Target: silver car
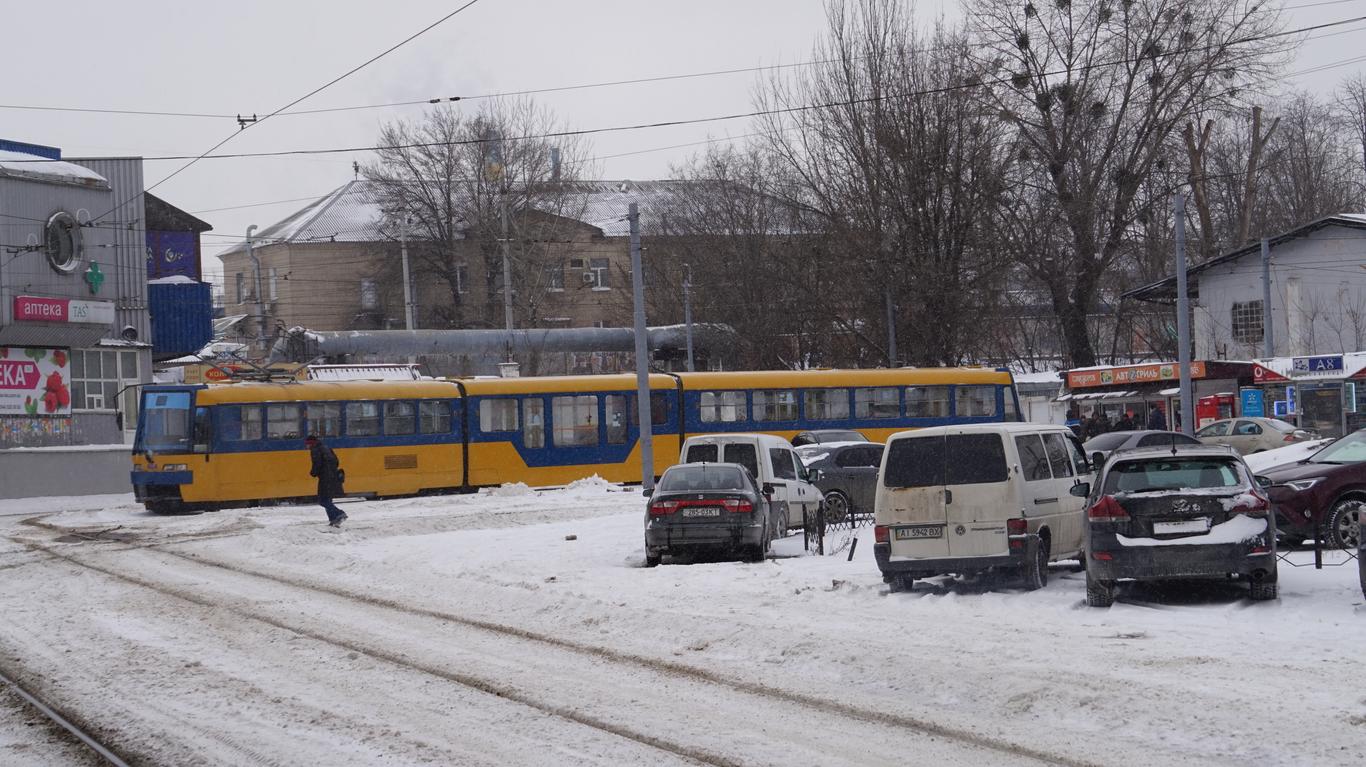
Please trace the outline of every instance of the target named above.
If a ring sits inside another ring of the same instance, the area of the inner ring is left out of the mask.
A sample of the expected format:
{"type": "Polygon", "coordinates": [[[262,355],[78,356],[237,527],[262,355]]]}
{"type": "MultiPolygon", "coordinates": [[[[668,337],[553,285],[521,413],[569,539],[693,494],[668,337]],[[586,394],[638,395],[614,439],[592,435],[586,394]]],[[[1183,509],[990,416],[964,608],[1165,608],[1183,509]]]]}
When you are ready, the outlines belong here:
{"type": "Polygon", "coordinates": [[[1198,430],[1195,435],[1202,443],[1225,445],[1232,447],[1242,455],[1247,455],[1286,446],[1293,443],[1319,438],[1315,432],[1301,429],[1292,424],[1278,419],[1259,417],[1246,417],[1216,421],[1198,430]]]}

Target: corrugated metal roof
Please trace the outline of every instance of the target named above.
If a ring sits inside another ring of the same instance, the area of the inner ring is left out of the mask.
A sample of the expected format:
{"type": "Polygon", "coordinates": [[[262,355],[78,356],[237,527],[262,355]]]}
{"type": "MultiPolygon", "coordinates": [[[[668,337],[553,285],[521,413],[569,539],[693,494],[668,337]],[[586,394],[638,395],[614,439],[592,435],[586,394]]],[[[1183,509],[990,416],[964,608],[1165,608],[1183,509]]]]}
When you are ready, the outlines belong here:
{"type": "MultiPolygon", "coordinates": [[[[373,183],[362,180],[353,180],[278,222],[257,233],[253,239],[259,244],[290,243],[328,241],[351,242],[367,242],[392,239],[381,231],[384,216],[373,183]]],[[[245,250],[245,240],[220,253],[220,256],[245,250]]]]}

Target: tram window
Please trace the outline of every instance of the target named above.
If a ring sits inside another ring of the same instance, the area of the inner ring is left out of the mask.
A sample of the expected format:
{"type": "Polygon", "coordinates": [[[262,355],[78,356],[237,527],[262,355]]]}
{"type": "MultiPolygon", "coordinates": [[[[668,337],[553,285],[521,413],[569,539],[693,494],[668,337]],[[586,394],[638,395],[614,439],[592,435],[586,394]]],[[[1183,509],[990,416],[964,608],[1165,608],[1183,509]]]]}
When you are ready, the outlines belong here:
{"type": "Polygon", "coordinates": [[[388,401],[384,403],[384,416],[383,431],[385,435],[410,435],[416,433],[416,408],[412,401],[388,401]]]}
{"type": "Polygon", "coordinates": [[[925,387],[906,387],[906,415],[913,418],[942,417],[949,417],[949,386],[927,386],[925,387]]]}
{"type": "Polygon", "coordinates": [[[996,393],[997,387],[993,385],[957,385],[955,389],[955,403],[956,415],[960,417],[973,416],[991,416],[996,414],[996,393]]]}
{"type": "Polygon", "coordinates": [[[544,417],[544,400],[539,397],[525,399],[522,401],[523,417],[523,446],[529,448],[545,448],[544,417]]]}
{"type": "Polygon", "coordinates": [[[855,418],[866,419],[898,418],[900,414],[900,404],[898,390],[892,387],[854,389],[855,418]]]}
{"type": "Polygon", "coordinates": [[[628,397],[624,395],[605,395],[605,421],[607,425],[607,444],[623,444],[627,442],[629,416],[627,410],[628,397]]]}
{"type": "Polygon", "coordinates": [[[299,434],[302,412],[302,408],[297,403],[281,403],[266,405],[266,439],[276,440],[299,439],[301,435],[299,434]]]}
{"type": "Polygon", "coordinates": [[[485,399],[480,401],[480,429],[483,433],[514,431],[518,430],[518,404],[516,399],[485,399]]]}
{"type": "Polygon", "coordinates": [[[251,405],[249,406],[227,406],[222,408],[221,420],[224,425],[224,439],[231,441],[248,441],[262,439],[262,412],[259,406],[251,405]]]}
{"type": "MultiPolygon", "coordinates": [[[[652,392],[650,397],[651,407],[651,423],[656,425],[668,423],[669,407],[667,396],[664,392],[652,392]]],[[[627,407],[630,417],[631,426],[639,426],[639,416],[637,408],[635,395],[629,395],[627,407]]]]}
{"type": "Polygon", "coordinates": [[[597,407],[597,395],[554,396],[551,401],[554,421],[553,437],[554,445],[560,447],[596,446],[598,442],[597,407]]]}
{"type": "Polygon", "coordinates": [[[425,434],[442,434],[451,432],[451,413],[449,403],[444,401],[420,401],[418,405],[419,423],[419,432],[425,434]]]}
{"type": "Polygon", "coordinates": [[[804,391],[805,416],[807,420],[844,420],[849,418],[849,390],[842,388],[835,389],[816,389],[804,391]]]}
{"type": "Polygon", "coordinates": [[[341,418],[342,408],[339,403],[311,403],[306,407],[307,429],[307,434],[323,437],[335,437],[341,435],[341,418]]]}
{"type": "Polygon", "coordinates": [[[699,401],[700,421],[705,422],[736,422],[748,420],[746,409],[746,396],[744,391],[705,391],[700,394],[699,401]]]}
{"type": "Polygon", "coordinates": [[[761,390],[753,392],[753,408],[755,421],[796,421],[798,417],[796,393],[792,390],[761,390]]]}
{"type": "Polygon", "coordinates": [[[380,434],[380,423],[379,402],[351,402],[346,404],[346,432],[348,437],[356,437],[375,436],[380,434]]]}
{"type": "Polygon", "coordinates": [[[210,408],[205,407],[197,407],[194,414],[193,431],[193,453],[204,453],[208,452],[213,442],[213,425],[210,408]]]}

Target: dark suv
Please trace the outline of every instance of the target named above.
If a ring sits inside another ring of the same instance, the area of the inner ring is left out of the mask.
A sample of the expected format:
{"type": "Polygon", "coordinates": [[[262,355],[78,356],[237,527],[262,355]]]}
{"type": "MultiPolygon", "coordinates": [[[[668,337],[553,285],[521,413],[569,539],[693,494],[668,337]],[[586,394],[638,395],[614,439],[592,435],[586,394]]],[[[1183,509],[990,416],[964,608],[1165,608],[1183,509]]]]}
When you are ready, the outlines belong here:
{"type": "Polygon", "coordinates": [[[1226,446],[1177,446],[1160,448],[1142,448],[1116,453],[1103,469],[1093,490],[1086,482],[1073,487],[1073,495],[1088,495],[1086,529],[1087,604],[1104,607],[1113,603],[1115,583],[1121,579],[1145,580],[1208,577],[1222,578],[1235,573],[1249,582],[1251,599],[1275,599],[1278,591],[1275,546],[1275,527],[1271,507],[1239,454],[1226,446]]]}
{"type": "Polygon", "coordinates": [[[1275,508],[1281,535],[1292,543],[1321,534],[1328,546],[1347,549],[1356,547],[1359,542],[1359,523],[1366,504],[1366,430],[1361,430],[1332,442],[1303,460],[1265,472],[1261,475],[1272,481],[1269,496],[1275,508]]]}

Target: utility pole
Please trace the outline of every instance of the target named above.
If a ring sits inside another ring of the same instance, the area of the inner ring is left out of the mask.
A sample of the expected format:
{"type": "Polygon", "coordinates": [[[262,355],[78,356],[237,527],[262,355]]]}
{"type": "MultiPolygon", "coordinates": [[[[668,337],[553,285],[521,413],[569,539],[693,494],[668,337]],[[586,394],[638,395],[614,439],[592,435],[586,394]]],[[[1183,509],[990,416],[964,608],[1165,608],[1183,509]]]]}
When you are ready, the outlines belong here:
{"type": "Polygon", "coordinates": [[[1195,423],[1191,374],[1191,361],[1188,290],[1185,251],[1185,201],[1181,192],[1177,192],[1174,197],[1177,297],[1178,356],[1180,377],[1181,431],[1189,436],[1193,436],[1195,423]]]}
{"type": "Polygon", "coordinates": [[[654,465],[652,441],[652,425],[648,362],[647,337],[643,290],[643,280],[638,205],[633,202],[629,204],[628,217],[630,232],[630,249],[634,311],[634,332],[637,384],[637,403],[642,469],[642,489],[645,494],[651,493],[654,486],[654,465]]]}
{"type": "Polygon", "coordinates": [[[1274,326],[1271,297],[1270,256],[1269,241],[1262,237],[1261,244],[1263,295],[1263,315],[1264,353],[1265,357],[1270,358],[1274,356],[1274,326]]]}
{"type": "Polygon", "coordinates": [[[247,254],[253,265],[254,273],[256,319],[257,329],[257,346],[260,351],[265,352],[266,328],[266,315],[264,309],[260,259],[254,254],[253,232],[257,229],[257,225],[249,225],[246,231],[247,254]]]}
{"type": "Polygon", "coordinates": [[[513,318],[513,307],[511,277],[510,257],[509,215],[507,199],[507,191],[505,188],[502,195],[502,209],[501,213],[502,235],[501,241],[502,245],[503,290],[505,321],[505,329],[511,331],[514,325],[513,318]]]}
{"type": "Polygon", "coordinates": [[[888,343],[888,367],[893,367],[897,365],[898,355],[895,322],[895,314],[891,288],[889,284],[884,288],[888,343]]]}
{"type": "Polygon", "coordinates": [[[694,372],[693,326],[690,297],[691,281],[691,272],[690,265],[684,263],[685,274],[683,285],[686,343],[686,350],[687,354],[686,363],[688,372],[694,372]]]}
{"type": "Polygon", "coordinates": [[[410,331],[416,329],[416,308],[414,302],[406,236],[409,219],[405,215],[400,224],[400,239],[405,311],[405,328],[410,331]]]}

